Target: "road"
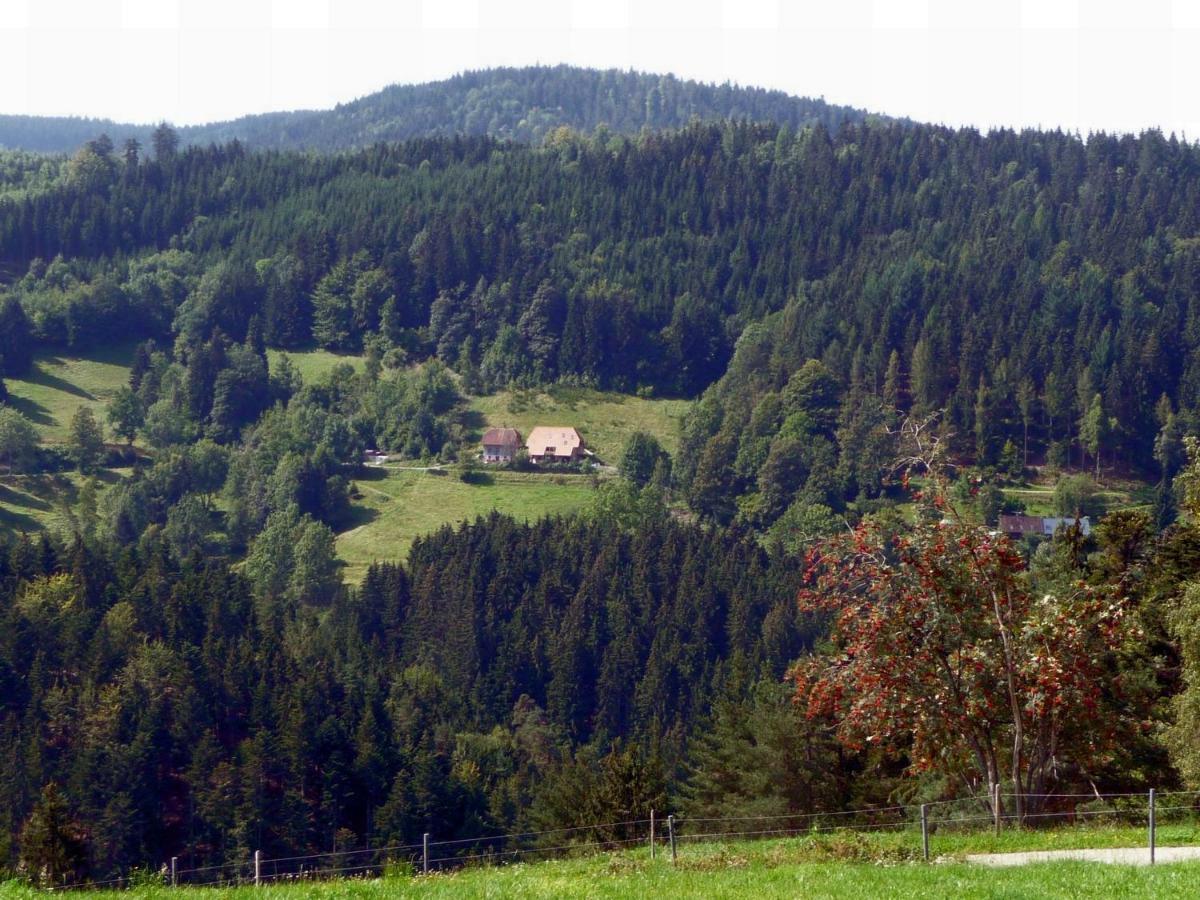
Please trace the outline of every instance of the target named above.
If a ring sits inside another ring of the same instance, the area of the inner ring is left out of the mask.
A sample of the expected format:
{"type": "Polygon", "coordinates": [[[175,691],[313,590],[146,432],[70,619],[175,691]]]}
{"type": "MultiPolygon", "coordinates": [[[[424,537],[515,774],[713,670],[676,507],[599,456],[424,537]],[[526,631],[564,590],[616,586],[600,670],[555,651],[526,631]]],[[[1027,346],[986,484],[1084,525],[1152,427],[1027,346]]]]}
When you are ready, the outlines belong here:
{"type": "MultiPolygon", "coordinates": [[[[966,857],[968,862],[995,867],[1026,865],[1031,863],[1076,860],[1133,865],[1149,865],[1149,848],[1135,848],[1087,849],[1004,853],[992,854],[973,854],[966,857]]],[[[1155,861],[1161,863],[1200,859],[1200,846],[1184,846],[1180,847],[1157,847],[1155,853],[1155,861]]]]}

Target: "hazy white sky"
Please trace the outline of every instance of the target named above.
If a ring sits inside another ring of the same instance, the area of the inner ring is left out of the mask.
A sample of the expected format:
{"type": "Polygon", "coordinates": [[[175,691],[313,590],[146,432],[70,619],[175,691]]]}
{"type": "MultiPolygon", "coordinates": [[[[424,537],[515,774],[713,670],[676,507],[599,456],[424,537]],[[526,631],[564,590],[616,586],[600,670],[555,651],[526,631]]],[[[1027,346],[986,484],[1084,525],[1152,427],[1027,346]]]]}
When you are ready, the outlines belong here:
{"type": "Polygon", "coordinates": [[[131,121],[201,122],[278,109],[326,107],[393,83],[435,80],[468,68],[558,62],[674,73],[683,77],[761,85],[913,118],[955,124],[1060,126],[1072,130],[1134,130],[1154,126],[1200,138],[1200,0],[501,0],[0,0],[0,112],[93,115],[131,121]]]}

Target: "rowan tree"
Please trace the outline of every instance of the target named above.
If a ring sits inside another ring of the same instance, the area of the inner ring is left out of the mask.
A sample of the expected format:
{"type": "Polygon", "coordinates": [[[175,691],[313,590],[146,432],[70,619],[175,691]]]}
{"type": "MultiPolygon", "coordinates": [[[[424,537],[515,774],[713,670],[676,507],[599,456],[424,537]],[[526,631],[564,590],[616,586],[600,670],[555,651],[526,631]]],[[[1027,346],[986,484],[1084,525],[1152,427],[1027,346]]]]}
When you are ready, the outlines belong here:
{"type": "Polygon", "coordinates": [[[852,749],[875,747],[907,758],[911,772],[937,771],[972,795],[1003,780],[1015,798],[1014,811],[1019,818],[1037,804],[1037,798],[1068,778],[1086,779],[1110,756],[1125,723],[1110,709],[1103,710],[1104,659],[1127,640],[1126,604],[1109,590],[1078,582],[1059,595],[1033,596],[1022,557],[1006,537],[960,521],[939,496],[931,505],[942,514],[891,536],[869,519],[849,533],[828,539],[809,554],[806,582],[798,597],[802,611],[830,618],[830,649],[802,661],[794,670],[799,699],[811,717],[832,717],[841,743],[852,749]]]}

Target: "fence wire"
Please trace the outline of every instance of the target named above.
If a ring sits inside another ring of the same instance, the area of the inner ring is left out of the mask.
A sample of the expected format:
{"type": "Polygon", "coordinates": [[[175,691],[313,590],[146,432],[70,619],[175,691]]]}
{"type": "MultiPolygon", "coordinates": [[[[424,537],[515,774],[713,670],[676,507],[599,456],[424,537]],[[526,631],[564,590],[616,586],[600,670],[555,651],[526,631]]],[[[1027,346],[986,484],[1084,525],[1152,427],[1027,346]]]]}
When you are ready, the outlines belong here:
{"type": "Polygon", "coordinates": [[[1154,846],[1156,825],[1200,825],[1200,791],[1097,793],[1016,794],[999,791],[987,795],[844,810],[733,816],[664,816],[530,831],[425,841],[266,858],[260,855],[229,862],[183,868],[164,865],[157,877],[145,873],[52,886],[52,890],[100,889],[119,890],[146,883],[195,886],[228,886],[293,882],[341,877],[380,877],[393,868],[415,874],[482,865],[499,865],[518,860],[623,851],[645,846],[664,859],[675,860],[678,845],[815,837],[848,833],[913,834],[928,859],[930,838],[942,831],[951,835],[1019,827],[1039,828],[1091,823],[1148,826],[1150,847],[1154,846]],[[1016,809],[1018,798],[1024,808],[1018,816],[1016,809]]]}

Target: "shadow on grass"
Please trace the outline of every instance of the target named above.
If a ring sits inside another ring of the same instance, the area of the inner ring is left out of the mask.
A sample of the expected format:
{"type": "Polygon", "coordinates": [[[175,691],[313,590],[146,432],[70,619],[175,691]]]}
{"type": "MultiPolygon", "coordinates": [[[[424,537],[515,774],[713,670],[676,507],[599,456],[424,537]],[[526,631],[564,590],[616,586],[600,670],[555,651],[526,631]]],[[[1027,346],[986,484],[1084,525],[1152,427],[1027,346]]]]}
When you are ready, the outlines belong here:
{"type": "Polygon", "coordinates": [[[23,508],[45,511],[52,509],[50,502],[33,494],[21,492],[7,485],[0,484],[0,503],[23,508]]]}
{"type": "Polygon", "coordinates": [[[481,438],[483,430],[486,424],[486,420],[483,414],[479,410],[473,409],[465,409],[460,413],[459,420],[465,429],[470,440],[477,441],[481,438]]]}
{"type": "MultiPolygon", "coordinates": [[[[49,373],[39,365],[34,375],[27,379],[28,382],[52,388],[80,398],[93,401],[97,399],[93,394],[64,379],[49,373]]],[[[60,360],[52,358],[44,362],[62,364],[60,360]]]]}
{"type": "Polygon", "coordinates": [[[99,468],[90,476],[95,478],[99,482],[110,485],[116,483],[122,480],[122,475],[109,468],[99,468]]]}
{"type": "Polygon", "coordinates": [[[7,403],[15,409],[31,422],[37,425],[51,426],[57,424],[57,420],[53,418],[45,407],[38,403],[29,399],[10,394],[7,403]]]}
{"type": "Polygon", "coordinates": [[[388,470],[381,466],[375,466],[359,465],[354,474],[355,479],[365,481],[378,481],[385,480],[388,476],[388,470]]]}
{"type": "Polygon", "coordinates": [[[363,506],[355,505],[343,516],[339,520],[337,524],[336,533],[341,534],[369,524],[376,520],[380,514],[379,510],[363,506]]]}
{"type": "Polygon", "coordinates": [[[15,531],[26,532],[39,532],[45,529],[45,525],[33,516],[0,507],[0,524],[15,531]]]}

